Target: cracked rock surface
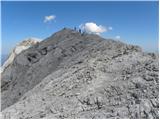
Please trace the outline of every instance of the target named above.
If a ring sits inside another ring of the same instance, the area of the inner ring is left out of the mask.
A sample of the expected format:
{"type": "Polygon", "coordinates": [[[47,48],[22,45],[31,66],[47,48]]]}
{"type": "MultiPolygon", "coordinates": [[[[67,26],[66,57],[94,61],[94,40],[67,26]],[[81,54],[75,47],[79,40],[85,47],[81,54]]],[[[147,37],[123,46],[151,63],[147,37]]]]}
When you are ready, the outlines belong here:
{"type": "Polygon", "coordinates": [[[144,53],[139,46],[128,45],[121,42],[102,38],[96,35],[86,34],[82,34],[76,31],[69,29],[63,29],[50,37],[26,50],[25,50],[16,57],[13,62],[2,74],[2,81],[7,82],[1,86],[2,90],[2,118],[96,118],[154,118],[159,119],[158,109],[159,111],[159,70],[158,55],[151,53],[144,53]]]}

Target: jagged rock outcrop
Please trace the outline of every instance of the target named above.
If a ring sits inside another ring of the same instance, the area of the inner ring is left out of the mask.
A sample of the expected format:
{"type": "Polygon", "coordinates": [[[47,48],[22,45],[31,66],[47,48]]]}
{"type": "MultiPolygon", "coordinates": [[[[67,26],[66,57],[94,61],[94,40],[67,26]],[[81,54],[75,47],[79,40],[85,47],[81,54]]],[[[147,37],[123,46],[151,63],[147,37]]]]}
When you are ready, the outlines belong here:
{"type": "Polygon", "coordinates": [[[8,57],[8,58],[4,63],[1,68],[1,72],[3,72],[3,70],[9,66],[13,61],[16,56],[24,50],[25,50],[34,45],[38,43],[39,41],[39,39],[35,38],[29,38],[27,39],[26,39],[21,42],[13,49],[8,57]]]}
{"type": "Polygon", "coordinates": [[[15,58],[10,67],[2,73],[2,81],[8,78],[10,82],[5,86],[1,85],[2,91],[2,114],[3,118],[159,118],[158,110],[159,108],[159,96],[158,98],[159,91],[158,60],[158,56],[151,53],[144,53],[139,46],[128,45],[121,42],[102,38],[100,36],[89,34],[82,34],[74,30],[68,29],[63,29],[45,40],[22,52],[15,58]]]}
{"type": "Polygon", "coordinates": [[[39,43],[40,41],[40,39],[36,38],[28,38],[24,40],[23,41],[16,45],[16,47],[12,50],[7,59],[1,67],[1,73],[3,73],[3,77],[2,75],[3,79],[1,81],[1,85],[3,86],[2,88],[2,92],[4,88],[5,90],[5,86],[7,86],[7,85],[10,81],[12,79],[7,79],[8,75],[10,78],[10,72],[12,68],[11,69],[11,64],[12,64],[16,56],[22,52],[23,51],[34,45],[39,43]],[[8,74],[9,72],[9,76],[8,74]]]}

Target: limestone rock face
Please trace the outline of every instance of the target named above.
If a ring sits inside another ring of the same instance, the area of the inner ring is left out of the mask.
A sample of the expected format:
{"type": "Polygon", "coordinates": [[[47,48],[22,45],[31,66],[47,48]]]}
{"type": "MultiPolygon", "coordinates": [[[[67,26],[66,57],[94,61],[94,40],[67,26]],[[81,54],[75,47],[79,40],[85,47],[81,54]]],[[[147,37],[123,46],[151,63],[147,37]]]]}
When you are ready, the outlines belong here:
{"type": "Polygon", "coordinates": [[[159,78],[158,74],[159,70],[158,56],[153,53],[146,53],[142,51],[140,47],[132,45],[128,45],[119,41],[115,41],[110,39],[104,39],[97,35],[80,33],[71,29],[63,29],[37,44],[36,44],[20,53],[15,58],[8,69],[2,72],[2,81],[10,80],[10,82],[1,85],[2,91],[2,117],[5,118],[96,118],[159,118],[158,110],[159,108],[159,78]]]}
{"type": "Polygon", "coordinates": [[[2,66],[1,68],[1,72],[3,72],[3,70],[9,66],[13,61],[16,56],[24,50],[25,50],[34,45],[38,43],[39,41],[39,39],[35,38],[30,38],[26,39],[19,43],[11,52],[8,58],[2,66]]]}

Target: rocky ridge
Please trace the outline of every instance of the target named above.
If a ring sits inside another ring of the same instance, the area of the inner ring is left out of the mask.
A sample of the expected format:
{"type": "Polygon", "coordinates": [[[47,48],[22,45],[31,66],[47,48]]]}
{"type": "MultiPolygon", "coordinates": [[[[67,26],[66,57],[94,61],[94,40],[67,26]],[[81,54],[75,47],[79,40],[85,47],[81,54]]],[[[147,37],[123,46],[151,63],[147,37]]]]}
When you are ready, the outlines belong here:
{"type": "Polygon", "coordinates": [[[2,73],[4,69],[5,71],[5,67],[6,69],[13,61],[16,56],[24,50],[25,50],[32,46],[36,44],[40,41],[40,39],[34,38],[29,38],[27,39],[26,39],[21,42],[13,49],[8,57],[8,58],[5,62],[1,68],[1,71],[2,73]]]}
{"type": "Polygon", "coordinates": [[[153,53],[146,53],[142,51],[140,47],[132,45],[128,45],[121,42],[102,38],[97,35],[82,33],[80,33],[74,30],[65,28],[37,44],[21,52],[14,60],[10,66],[2,74],[2,81],[11,81],[1,85],[2,91],[2,117],[5,118],[159,118],[158,110],[159,108],[159,74],[158,76],[159,69],[158,56],[153,53]]]}

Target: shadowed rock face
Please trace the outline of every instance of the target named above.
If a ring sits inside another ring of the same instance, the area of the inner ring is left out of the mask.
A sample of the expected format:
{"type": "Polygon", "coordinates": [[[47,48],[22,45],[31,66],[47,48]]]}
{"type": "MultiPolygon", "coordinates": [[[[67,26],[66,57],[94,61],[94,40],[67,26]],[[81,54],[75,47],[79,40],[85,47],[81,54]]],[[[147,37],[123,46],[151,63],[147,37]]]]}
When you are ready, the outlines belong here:
{"type": "Polygon", "coordinates": [[[159,78],[158,73],[158,56],[154,54],[142,52],[141,48],[137,46],[128,45],[121,42],[102,38],[100,36],[88,34],[82,34],[76,31],[69,29],[63,29],[41,42],[22,52],[15,58],[13,62],[2,74],[2,81],[9,81],[2,85],[2,112],[3,118],[159,118],[158,111],[159,107],[158,96],[158,91],[159,87],[158,82],[159,78]]]}

